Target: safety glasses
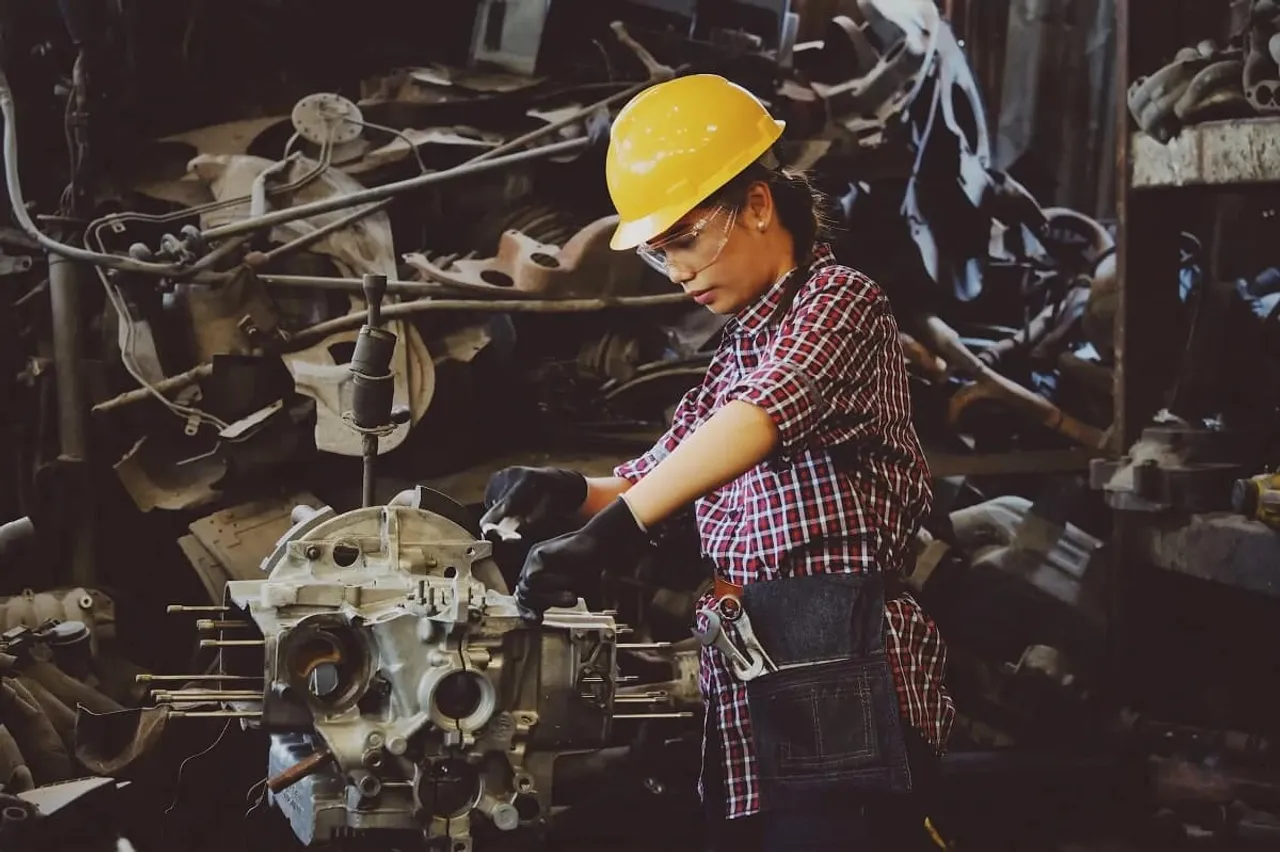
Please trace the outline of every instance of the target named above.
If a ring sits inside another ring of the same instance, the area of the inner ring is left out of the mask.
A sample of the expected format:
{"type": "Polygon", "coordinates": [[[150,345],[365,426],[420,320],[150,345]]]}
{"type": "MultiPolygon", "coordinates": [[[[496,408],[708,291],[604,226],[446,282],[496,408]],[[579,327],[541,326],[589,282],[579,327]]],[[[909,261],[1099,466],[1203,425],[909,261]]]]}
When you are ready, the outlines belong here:
{"type": "Polygon", "coordinates": [[[703,216],[684,227],[653,242],[642,244],[635,250],[647,264],[669,278],[676,271],[687,277],[692,278],[717,261],[729,239],[732,228],[736,219],[737,209],[724,206],[717,206],[703,216]]]}

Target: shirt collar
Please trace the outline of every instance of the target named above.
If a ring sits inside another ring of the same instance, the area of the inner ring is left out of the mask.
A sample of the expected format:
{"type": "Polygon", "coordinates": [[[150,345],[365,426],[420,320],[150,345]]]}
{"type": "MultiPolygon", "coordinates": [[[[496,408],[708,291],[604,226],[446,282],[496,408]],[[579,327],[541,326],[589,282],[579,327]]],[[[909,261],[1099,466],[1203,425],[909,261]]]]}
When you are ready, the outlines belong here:
{"type": "MultiPolygon", "coordinates": [[[[792,276],[801,274],[801,268],[795,268],[778,280],[763,294],[757,300],[730,319],[727,325],[729,330],[736,333],[753,334],[764,326],[776,313],[786,295],[790,293],[793,298],[798,291],[798,287],[788,287],[787,282],[792,276]]],[[[811,261],[807,268],[810,274],[822,267],[835,263],[835,257],[828,243],[817,243],[814,248],[811,261]]]]}

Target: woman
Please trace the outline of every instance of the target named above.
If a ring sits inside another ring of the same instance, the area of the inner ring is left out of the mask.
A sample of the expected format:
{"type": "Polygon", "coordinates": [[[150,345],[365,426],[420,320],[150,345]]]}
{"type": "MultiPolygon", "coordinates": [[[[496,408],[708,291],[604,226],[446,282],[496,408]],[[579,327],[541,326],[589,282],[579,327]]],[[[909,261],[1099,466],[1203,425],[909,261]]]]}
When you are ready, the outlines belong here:
{"type": "Polygon", "coordinates": [[[886,600],[881,577],[899,572],[932,499],[928,470],[911,421],[907,381],[894,318],[884,293],[867,277],[836,263],[828,245],[817,241],[820,217],[808,182],[779,170],[770,150],[784,129],[748,91],[714,75],[692,75],[656,85],[630,101],[613,123],[606,178],[620,221],[611,246],[635,251],[710,310],[730,317],[705,379],[681,400],[669,430],[649,452],[600,479],[556,469],[510,468],[495,475],[486,493],[486,526],[513,519],[532,524],[558,514],[589,519],[579,530],[535,546],[525,562],[515,595],[523,614],[536,621],[550,606],[569,606],[610,567],[622,569],[644,557],[653,528],[692,502],[704,553],[715,564],[716,588],[700,604],[699,628],[711,627],[713,615],[740,641],[742,622],[730,621],[740,604],[771,665],[759,676],[744,681],[715,646],[703,651],[701,681],[706,707],[703,789],[716,848],[740,850],[909,849],[924,837],[924,813],[903,805],[945,743],[954,711],[943,684],[946,651],[936,628],[909,595],[886,600]]]}

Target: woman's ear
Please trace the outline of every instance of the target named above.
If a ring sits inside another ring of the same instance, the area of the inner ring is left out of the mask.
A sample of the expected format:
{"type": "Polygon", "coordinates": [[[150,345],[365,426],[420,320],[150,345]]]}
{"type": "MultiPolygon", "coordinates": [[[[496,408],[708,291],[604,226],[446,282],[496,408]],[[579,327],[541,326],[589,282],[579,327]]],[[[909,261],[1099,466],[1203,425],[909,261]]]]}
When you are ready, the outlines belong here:
{"type": "Polygon", "coordinates": [[[775,209],[771,192],[768,186],[762,181],[757,181],[748,188],[744,210],[746,214],[744,223],[750,230],[762,233],[768,230],[775,222],[775,209]]]}

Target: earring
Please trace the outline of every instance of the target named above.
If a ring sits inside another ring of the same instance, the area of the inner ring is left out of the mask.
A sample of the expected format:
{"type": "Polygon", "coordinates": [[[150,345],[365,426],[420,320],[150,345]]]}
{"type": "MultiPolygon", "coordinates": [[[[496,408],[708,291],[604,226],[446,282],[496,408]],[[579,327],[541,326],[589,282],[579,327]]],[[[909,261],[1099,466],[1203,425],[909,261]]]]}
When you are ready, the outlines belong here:
{"type": "Polygon", "coordinates": [[[758,230],[762,232],[765,230],[766,224],[764,221],[758,221],[757,226],[758,230]]]}

